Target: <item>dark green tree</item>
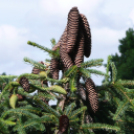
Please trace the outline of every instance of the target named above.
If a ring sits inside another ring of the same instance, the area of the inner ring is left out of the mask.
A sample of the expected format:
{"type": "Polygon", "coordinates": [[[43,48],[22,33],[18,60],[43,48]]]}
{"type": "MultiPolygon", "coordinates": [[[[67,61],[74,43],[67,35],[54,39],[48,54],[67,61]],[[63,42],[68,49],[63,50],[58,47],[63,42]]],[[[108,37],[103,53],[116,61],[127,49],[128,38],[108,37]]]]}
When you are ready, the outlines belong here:
{"type": "Polygon", "coordinates": [[[119,40],[120,43],[119,48],[118,48],[121,55],[118,55],[116,52],[115,56],[114,54],[112,60],[115,64],[117,69],[118,75],[117,73],[117,78],[122,79],[134,79],[134,63],[133,65],[134,61],[134,30],[131,28],[129,28],[126,32],[126,37],[122,38],[124,39],[119,40]]]}

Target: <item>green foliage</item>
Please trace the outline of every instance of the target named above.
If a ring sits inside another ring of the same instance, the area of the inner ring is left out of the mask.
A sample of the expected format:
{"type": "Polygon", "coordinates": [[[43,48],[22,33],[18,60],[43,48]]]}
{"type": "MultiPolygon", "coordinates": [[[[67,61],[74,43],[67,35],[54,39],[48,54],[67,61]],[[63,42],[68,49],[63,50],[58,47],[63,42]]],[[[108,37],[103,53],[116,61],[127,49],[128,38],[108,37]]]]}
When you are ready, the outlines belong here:
{"type": "MultiPolygon", "coordinates": [[[[116,70],[116,67],[111,56],[108,56],[106,72],[102,72],[98,70],[92,69],[92,67],[101,66],[103,61],[102,59],[91,60],[83,63],[78,67],[75,65],[68,69],[64,70],[62,64],[60,67],[62,74],[61,79],[53,79],[51,75],[50,68],[50,64],[42,65],[42,64],[28,58],[24,58],[24,61],[30,63],[34,67],[41,70],[38,74],[34,74],[28,73],[17,76],[0,75],[0,84],[2,88],[2,91],[0,95],[0,133],[7,134],[36,134],[40,133],[45,134],[52,134],[57,133],[59,129],[60,119],[63,115],[68,117],[69,121],[69,125],[67,129],[66,134],[102,134],[129,133],[133,133],[134,118],[134,89],[128,88],[134,86],[134,80],[124,80],[118,79],[118,66],[116,70]],[[90,103],[88,99],[89,95],[86,89],[85,81],[90,78],[91,74],[100,75],[104,77],[105,81],[101,86],[96,86],[96,92],[98,93],[99,109],[95,114],[91,108],[90,103]],[[30,88],[27,92],[23,89],[23,85],[20,85],[20,81],[21,77],[27,78],[29,83],[30,88]],[[80,92],[82,96],[84,94],[87,100],[83,100],[78,93],[78,89],[79,85],[82,85],[83,91],[85,94],[80,92]],[[51,100],[57,100],[57,105],[50,105],[48,102],[51,100]],[[16,99],[12,98],[13,94],[21,96],[16,99]],[[3,83],[6,84],[2,87],[3,83]]],[[[52,50],[30,41],[29,40],[28,44],[39,48],[50,54],[51,57],[57,56],[60,60],[59,49],[52,51],[52,50]]],[[[52,46],[56,46],[56,42],[54,39],[51,40],[52,46]]],[[[122,52],[125,50],[121,47],[122,52]]]]}
{"type": "Polygon", "coordinates": [[[131,28],[129,28],[126,32],[126,37],[122,38],[124,39],[119,40],[120,44],[118,50],[119,48],[120,55],[117,54],[117,53],[114,55],[112,55],[112,60],[115,64],[117,68],[118,73],[117,78],[120,79],[134,79],[134,57],[133,59],[134,51],[134,30],[131,28]]]}

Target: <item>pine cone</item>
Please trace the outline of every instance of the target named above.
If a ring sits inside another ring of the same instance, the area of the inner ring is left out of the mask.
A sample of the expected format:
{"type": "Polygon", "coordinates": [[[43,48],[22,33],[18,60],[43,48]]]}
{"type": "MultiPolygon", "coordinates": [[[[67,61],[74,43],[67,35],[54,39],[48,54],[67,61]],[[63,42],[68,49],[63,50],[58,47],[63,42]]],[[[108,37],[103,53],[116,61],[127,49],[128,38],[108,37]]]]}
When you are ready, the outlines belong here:
{"type": "Polygon", "coordinates": [[[68,15],[67,31],[67,53],[73,52],[71,51],[74,49],[77,39],[78,32],[79,28],[79,12],[77,8],[78,7],[73,7],[70,11],[68,15]]]}
{"type": "Polygon", "coordinates": [[[76,53],[75,57],[74,62],[77,67],[80,67],[80,64],[83,62],[84,58],[84,34],[82,30],[80,30],[79,33],[79,35],[77,39],[77,45],[76,43],[77,47],[76,53]]]}
{"type": "Polygon", "coordinates": [[[80,14],[80,18],[83,24],[84,35],[85,39],[84,48],[84,55],[87,57],[89,57],[91,52],[91,38],[90,27],[86,17],[84,16],[86,15],[80,14]]]}
{"type": "Polygon", "coordinates": [[[95,89],[95,85],[91,78],[89,78],[86,80],[85,87],[86,85],[86,89],[88,93],[88,99],[89,99],[92,110],[95,112],[97,111],[99,106],[98,101],[98,95],[95,89]]]}
{"type": "Polygon", "coordinates": [[[30,88],[29,82],[27,78],[25,77],[21,77],[19,81],[19,83],[23,88],[26,92],[28,92],[30,88]]]}
{"type": "Polygon", "coordinates": [[[73,67],[73,62],[71,58],[67,52],[66,48],[67,46],[67,28],[66,28],[61,38],[62,38],[62,40],[60,46],[60,54],[63,65],[65,69],[65,70],[71,67],[72,65],[73,67]]]}
{"type": "Polygon", "coordinates": [[[50,71],[52,75],[53,79],[59,79],[59,60],[55,59],[51,59],[50,70],[50,71]]]}
{"type": "Polygon", "coordinates": [[[61,133],[61,134],[65,132],[65,130],[66,132],[69,126],[69,120],[67,116],[66,115],[62,115],[59,119],[59,132],[57,133],[61,133]]]}

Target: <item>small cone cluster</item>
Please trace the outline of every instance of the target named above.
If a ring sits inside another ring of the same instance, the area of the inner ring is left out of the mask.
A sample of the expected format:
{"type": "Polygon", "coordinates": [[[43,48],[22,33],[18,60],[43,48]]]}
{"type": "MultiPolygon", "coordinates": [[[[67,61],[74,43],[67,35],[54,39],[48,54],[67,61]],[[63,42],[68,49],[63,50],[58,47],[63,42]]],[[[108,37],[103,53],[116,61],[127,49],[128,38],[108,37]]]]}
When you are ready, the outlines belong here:
{"type": "Polygon", "coordinates": [[[95,89],[95,85],[91,78],[88,78],[86,81],[85,86],[86,84],[86,89],[88,93],[88,98],[90,102],[91,107],[94,112],[97,112],[99,106],[98,101],[98,95],[95,89]]]}
{"type": "Polygon", "coordinates": [[[23,88],[26,92],[28,92],[30,88],[29,82],[27,78],[25,77],[21,77],[19,81],[19,83],[23,88]]]}
{"type": "Polygon", "coordinates": [[[66,115],[62,115],[59,119],[59,130],[58,134],[61,134],[65,132],[65,130],[66,132],[69,126],[69,120],[67,116],[66,115]]]}
{"type": "Polygon", "coordinates": [[[68,15],[68,19],[67,26],[60,41],[60,48],[61,60],[62,60],[64,65],[67,69],[74,65],[78,65],[76,66],[80,67],[80,64],[83,62],[84,58],[84,54],[87,57],[89,57],[91,50],[91,35],[89,25],[87,20],[85,16],[81,14],[79,14],[77,7],[73,7],[70,11],[68,15]]]}
{"type": "Polygon", "coordinates": [[[81,66],[79,65],[83,62],[84,58],[84,54],[87,57],[89,57],[91,52],[91,36],[89,24],[86,17],[82,14],[80,14],[77,8],[78,7],[74,7],[69,11],[68,16],[68,18],[67,25],[58,43],[51,49],[55,51],[59,46],[60,50],[60,57],[65,70],[70,68],[71,66],[75,65],[79,67],[81,66]]]}

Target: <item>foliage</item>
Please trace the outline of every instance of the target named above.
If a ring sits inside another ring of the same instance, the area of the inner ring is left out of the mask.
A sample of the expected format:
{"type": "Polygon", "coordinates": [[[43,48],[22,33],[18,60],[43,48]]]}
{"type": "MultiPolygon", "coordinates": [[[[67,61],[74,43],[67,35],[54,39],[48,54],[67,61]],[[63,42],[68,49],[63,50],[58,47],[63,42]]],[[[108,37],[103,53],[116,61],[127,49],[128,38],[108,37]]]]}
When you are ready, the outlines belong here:
{"type": "MultiPolygon", "coordinates": [[[[99,74],[107,77],[109,75],[103,72],[93,69],[88,68],[96,66],[101,66],[103,60],[101,59],[92,60],[82,63],[81,67],[73,66],[64,72],[63,73],[61,79],[57,80],[51,78],[50,71],[50,67],[38,63],[34,61],[27,58],[24,58],[25,61],[28,62],[45,73],[33,74],[23,74],[19,76],[9,76],[1,75],[1,84],[6,79],[10,79],[11,81],[6,83],[6,85],[3,89],[0,95],[0,128],[1,126],[0,132],[5,134],[12,133],[24,134],[29,133],[29,134],[34,133],[32,134],[41,133],[57,133],[59,126],[59,119],[62,115],[66,115],[69,119],[69,125],[67,133],[98,133],[103,132],[112,133],[120,130],[120,126],[115,123],[108,122],[108,121],[102,122],[98,116],[102,113],[102,106],[97,113],[93,113],[92,109],[88,106],[90,105],[88,99],[84,100],[80,97],[77,93],[78,84],[82,84],[85,88],[84,82],[85,84],[86,79],[90,77],[92,73],[95,74],[99,74]],[[26,92],[23,88],[23,85],[20,85],[20,77],[24,77],[28,79],[30,87],[29,91],[26,92]],[[57,105],[50,106],[47,102],[54,99],[57,100],[57,105]],[[15,99],[11,96],[17,96],[18,94],[21,95],[22,99],[18,98],[19,99],[15,99]],[[91,123],[87,117],[90,116],[93,121],[91,123]],[[32,95],[30,94],[37,90],[37,94],[32,95]],[[83,78],[83,82],[81,83],[79,77],[83,78]],[[42,82],[47,81],[48,84],[42,82]]],[[[122,102],[119,108],[126,110],[128,107],[126,107],[128,103],[130,106],[129,108],[132,108],[130,98],[128,95],[125,102],[126,105],[122,102]]],[[[120,109],[117,109],[117,112],[115,109],[115,115],[111,118],[112,122],[116,122],[117,120],[123,112],[120,112],[120,109]]],[[[100,94],[100,104],[105,96],[105,95],[98,90],[100,94]]],[[[119,90],[118,84],[113,85],[116,79],[114,77],[111,83],[112,83],[113,87],[117,87],[119,90]]],[[[120,81],[116,83],[126,84],[130,84],[125,81],[120,81]]],[[[108,83],[103,85],[105,87],[112,87],[108,83]]],[[[39,47],[39,48],[44,50],[44,47],[39,47]]],[[[110,94],[110,90],[106,91],[110,94]]],[[[119,91],[123,94],[125,92],[121,92],[122,90],[119,91]]],[[[105,106],[105,111],[108,110],[105,106]]],[[[35,46],[36,43],[32,44],[35,46]]],[[[116,75],[113,76],[116,77],[116,75]]]]}
{"type": "Polygon", "coordinates": [[[120,54],[119,56],[116,52],[116,54],[112,56],[112,60],[115,64],[117,68],[118,74],[117,78],[120,79],[134,79],[134,56],[133,58],[134,52],[134,30],[131,28],[129,28],[126,32],[126,37],[122,38],[124,39],[119,40],[120,44],[118,49],[119,49],[120,54]]]}

